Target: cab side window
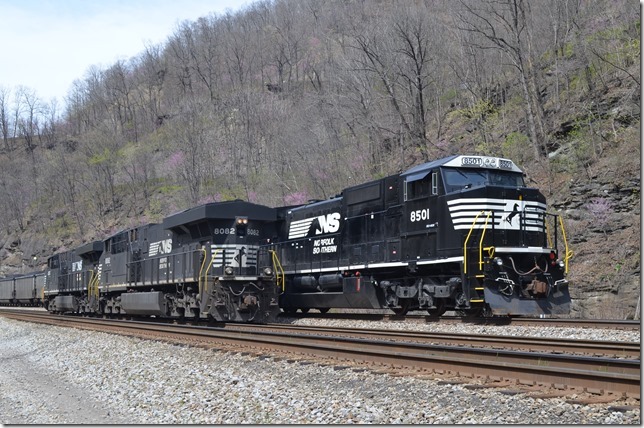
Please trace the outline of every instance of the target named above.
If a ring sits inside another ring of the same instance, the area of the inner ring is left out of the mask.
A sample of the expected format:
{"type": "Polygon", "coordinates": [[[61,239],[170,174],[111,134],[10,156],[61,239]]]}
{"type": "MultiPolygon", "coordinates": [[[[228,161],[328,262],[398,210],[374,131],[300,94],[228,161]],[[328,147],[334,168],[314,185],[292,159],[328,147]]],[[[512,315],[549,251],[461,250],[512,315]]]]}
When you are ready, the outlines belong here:
{"type": "Polygon", "coordinates": [[[431,189],[431,180],[429,176],[422,179],[413,181],[407,183],[407,199],[410,200],[429,196],[431,189]]]}
{"type": "Polygon", "coordinates": [[[412,200],[438,194],[438,173],[434,171],[427,175],[422,179],[406,182],[406,200],[412,200]]]}

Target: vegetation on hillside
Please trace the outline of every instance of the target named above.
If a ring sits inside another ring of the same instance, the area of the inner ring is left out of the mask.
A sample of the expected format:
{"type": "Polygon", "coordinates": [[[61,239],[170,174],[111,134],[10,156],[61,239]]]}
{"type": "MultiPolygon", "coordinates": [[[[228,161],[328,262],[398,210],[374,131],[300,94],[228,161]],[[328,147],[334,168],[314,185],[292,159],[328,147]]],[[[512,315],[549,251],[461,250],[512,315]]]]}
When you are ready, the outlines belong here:
{"type": "MultiPolygon", "coordinates": [[[[162,220],[165,215],[205,202],[239,198],[274,206],[333,196],[348,186],[407,169],[417,163],[457,153],[473,153],[509,157],[525,169],[534,186],[542,188],[553,208],[565,211],[575,256],[572,275],[579,285],[579,300],[597,288],[597,300],[609,294],[629,300],[622,315],[631,317],[639,289],[639,231],[640,109],[640,5],[631,1],[524,0],[408,1],[277,0],[255,2],[240,12],[202,17],[194,22],[182,22],[162,45],[150,45],[136,57],[101,68],[93,66],[75,82],[64,107],[45,103],[30,88],[0,88],[0,255],[2,273],[41,266],[48,255],[133,225],[162,220]],[[606,260],[607,241],[611,256],[609,266],[597,262],[606,260]]],[[[580,302],[579,311],[597,314],[580,302]]]]}

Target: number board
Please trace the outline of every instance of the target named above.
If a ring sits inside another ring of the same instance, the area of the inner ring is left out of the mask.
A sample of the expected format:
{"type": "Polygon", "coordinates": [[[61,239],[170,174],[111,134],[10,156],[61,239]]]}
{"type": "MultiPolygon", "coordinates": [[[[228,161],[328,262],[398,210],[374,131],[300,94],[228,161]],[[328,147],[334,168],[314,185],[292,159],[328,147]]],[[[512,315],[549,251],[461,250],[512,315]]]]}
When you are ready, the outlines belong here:
{"type": "Polygon", "coordinates": [[[460,156],[460,166],[469,167],[495,168],[507,170],[514,170],[514,165],[512,161],[505,159],[498,158],[494,157],[474,156],[460,156]]]}

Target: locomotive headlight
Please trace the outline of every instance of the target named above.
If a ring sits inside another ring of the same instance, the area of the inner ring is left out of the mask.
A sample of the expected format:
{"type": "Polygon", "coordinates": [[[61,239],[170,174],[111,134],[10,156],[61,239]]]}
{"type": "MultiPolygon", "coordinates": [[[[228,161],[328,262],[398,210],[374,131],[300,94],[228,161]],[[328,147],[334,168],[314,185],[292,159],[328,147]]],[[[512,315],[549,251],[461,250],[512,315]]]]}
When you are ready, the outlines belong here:
{"type": "Polygon", "coordinates": [[[494,261],[498,266],[502,266],[503,265],[503,261],[500,257],[496,257],[495,259],[494,257],[494,261]]]}
{"type": "Polygon", "coordinates": [[[565,267],[565,263],[563,259],[559,259],[561,260],[558,260],[558,264],[561,269],[564,269],[565,267]]]}
{"type": "Polygon", "coordinates": [[[263,270],[264,275],[267,276],[271,276],[272,274],[273,273],[271,268],[269,267],[265,267],[263,270]]]}
{"type": "Polygon", "coordinates": [[[224,269],[225,276],[226,275],[233,275],[234,271],[232,266],[226,266],[224,269]]]}

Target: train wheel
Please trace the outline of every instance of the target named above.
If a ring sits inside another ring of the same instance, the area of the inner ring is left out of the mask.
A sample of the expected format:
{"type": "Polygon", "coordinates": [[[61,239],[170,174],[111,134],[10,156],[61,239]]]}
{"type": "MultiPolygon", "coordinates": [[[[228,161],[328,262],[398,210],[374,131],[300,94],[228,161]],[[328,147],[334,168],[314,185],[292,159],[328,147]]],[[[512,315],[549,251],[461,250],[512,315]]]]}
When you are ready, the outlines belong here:
{"type": "Polygon", "coordinates": [[[290,315],[294,315],[296,313],[297,309],[296,308],[292,308],[288,307],[290,308],[282,308],[282,310],[285,314],[290,315]]]}
{"type": "Polygon", "coordinates": [[[411,300],[407,299],[403,300],[399,300],[400,307],[397,307],[391,308],[395,314],[399,316],[403,316],[407,314],[410,308],[411,304],[411,300]]]}
{"type": "Polygon", "coordinates": [[[441,316],[445,313],[447,309],[445,303],[443,299],[437,299],[435,303],[436,308],[431,308],[427,310],[430,317],[435,318],[433,317],[437,318],[441,316]]]}
{"type": "Polygon", "coordinates": [[[317,308],[321,314],[327,314],[325,313],[329,312],[330,308],[324,307],[326,308],[317,308]]]}
{"type": "Polygon", "coordinates": [[[463,313],[465,317],[470,318],[475,318],[480,316],[483,312],[483,307],[473,307],[466,309],[462,310],[463,313]]]}

